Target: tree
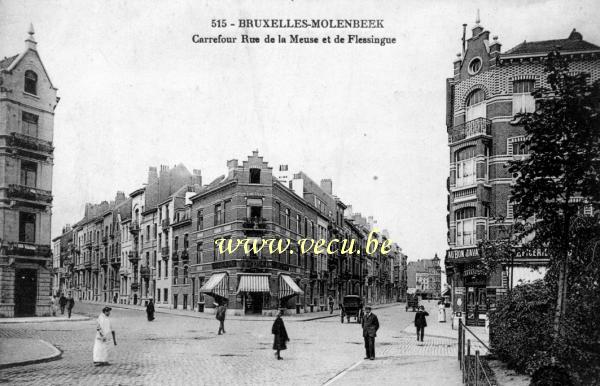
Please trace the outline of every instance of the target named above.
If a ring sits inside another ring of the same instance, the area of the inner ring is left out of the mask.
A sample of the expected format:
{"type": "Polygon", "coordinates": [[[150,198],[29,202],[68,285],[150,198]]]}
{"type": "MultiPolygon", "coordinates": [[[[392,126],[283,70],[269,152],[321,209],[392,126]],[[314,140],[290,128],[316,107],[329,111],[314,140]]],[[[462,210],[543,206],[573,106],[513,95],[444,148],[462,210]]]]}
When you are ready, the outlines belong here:
{"type": "Polygon", "coordinates": [[[518,177],[512,190],[512,200],[516,217],[522,220],[535,218],[533,229],[534,235],[533,243],[547,249],[551,265],[557,267],[557,294],[553,325],[555,337],[560,336],[562,320],[566,310],[569,274],[569,260],[574,249],[572,228],[574,219],[586,203],[600,203],[600,82],[589,83],[589,74],[569,72],[568,63],[558,52],[551,52],[547,58],[545,69],[548,86],[537,89],[533,94],[537,102],[536,110],[532,113],[519,114],[517,118],[526,131],[525,145],[529,150],[529,156],[521,160],[511,161],[509,171],[518,177]]]}

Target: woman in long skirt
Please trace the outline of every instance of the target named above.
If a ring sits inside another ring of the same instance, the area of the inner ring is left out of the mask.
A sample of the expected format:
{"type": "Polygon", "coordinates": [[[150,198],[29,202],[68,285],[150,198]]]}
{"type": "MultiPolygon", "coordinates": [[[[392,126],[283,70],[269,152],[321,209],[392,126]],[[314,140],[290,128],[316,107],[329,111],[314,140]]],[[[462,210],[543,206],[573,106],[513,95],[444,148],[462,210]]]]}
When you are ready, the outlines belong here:
{"type": "Polygon", "coordinates": [[[115,346],[117,345],[114,331],[112,330],[110,320],[109,318],[111,309],[110,307],[104,307],[97,320],[96,330],[96,334],[93,351],[93,361],[96,366],[108,364],[108,356],[110,344],[109,339],[112,335],[112,339],[115,346]]]}
{"type": "Polygon", "coordinates": [[[147,320],[149,321],[153,321],[155,319],[154,316],[155,310],[154,306],[153,299],[150,299],[146,307],[147,316],[147,320]]]}
{"type": "Polygon", "coordinates": [[[445,305],[443,301],[439,301],[438,304],[438,322],[444,323],[445,321],[446,323],[446,314],[445,305]]]}
{"type": "Polygon", "coordinates": [[[274,338],[273,349],[276,350],[275,356],[279,360],[284,359],[280,355],[280,351],[287,349],[286,344],[289,340],[285,326],[283,321],[281,317],[284,312],[281,308],[273,324],[272,329],[272,334],[274,334],[274,338]]]}

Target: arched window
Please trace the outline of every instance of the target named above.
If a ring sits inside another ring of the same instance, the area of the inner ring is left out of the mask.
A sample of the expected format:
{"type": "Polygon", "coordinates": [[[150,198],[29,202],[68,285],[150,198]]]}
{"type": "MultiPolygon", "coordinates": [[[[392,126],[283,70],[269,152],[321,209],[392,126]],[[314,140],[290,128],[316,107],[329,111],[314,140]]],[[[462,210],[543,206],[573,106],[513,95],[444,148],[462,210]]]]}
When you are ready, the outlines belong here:
{"type": "Polygon", "coordinates": [[[476,174],[475,151],[475,146],[470,146],[459,150],[455,154],[456,176],[455,186],[460,187],[474,184],[476,181],[476,174]]]}
{"type": "Polygon", "coordinates": [[[37,82],[38,78],[36,73],[30,70],[25,71],[24,80],[24,91],[30,94],[37,95],[37,82]]]}
{"type": "Polygon", "coordinates": [[[468,207],[460,209],[455,212],[456,228],[456,246],[466,246],[475,244],[475,207],[468,207]]]}
{"type": "Polygon", "coordinates": [[[486,118],[486,108],[485,95],[483,89],[476,89],[469,94],[466,100],[466,122],[473,120],[477,118],[486,118]]]}

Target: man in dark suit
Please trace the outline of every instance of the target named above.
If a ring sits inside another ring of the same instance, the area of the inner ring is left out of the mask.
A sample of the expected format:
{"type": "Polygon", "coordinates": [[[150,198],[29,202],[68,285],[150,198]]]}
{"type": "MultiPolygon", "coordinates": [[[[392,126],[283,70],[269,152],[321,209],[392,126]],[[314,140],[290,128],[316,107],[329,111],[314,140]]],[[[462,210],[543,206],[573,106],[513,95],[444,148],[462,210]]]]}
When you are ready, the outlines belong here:
{"type": "Polygon", "coordinates": [[[371,312],[371,307],[367,306],[365,309],[366,313],[362,321],[363,334],[365,345],[366,355],[365,359],[375,360],[375,341],[376,333],[379,328],[379,324],[377,316],[371,312]]]}

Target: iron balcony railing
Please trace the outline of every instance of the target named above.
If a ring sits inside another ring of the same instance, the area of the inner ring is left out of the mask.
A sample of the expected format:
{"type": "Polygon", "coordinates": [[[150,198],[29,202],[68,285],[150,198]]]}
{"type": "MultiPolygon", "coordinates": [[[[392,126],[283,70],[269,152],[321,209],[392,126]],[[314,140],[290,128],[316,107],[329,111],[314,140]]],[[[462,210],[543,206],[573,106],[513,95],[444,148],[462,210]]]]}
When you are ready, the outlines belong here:
{"type": "Polygon", "coordinates": [[[8,189],[8,197],[13,198],[18,198],[27,200],[32,201],[40,201],[46,203],[51,203],[53,198],[51,191],[44,190],[33,187],[15,184],[9,184],[8,189]]]}
{"type": "Polygon", "coordinates": [[[465,139],[479,135],[491,135],[491,122],[489,119],[480,117],[455,126],[448,134],[448,139],[449,143],[453,143],[465,139]]]}
{"type": "Polygon", "coordinates": [[[31,150],[48,153],[53,153],[54,149],[51,142],[40,139],[39,138],[26,135],[20,133],[12,132],[8,142],[9,146],[19,147],[24,149],[31,150]]]}

